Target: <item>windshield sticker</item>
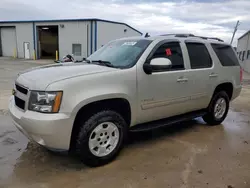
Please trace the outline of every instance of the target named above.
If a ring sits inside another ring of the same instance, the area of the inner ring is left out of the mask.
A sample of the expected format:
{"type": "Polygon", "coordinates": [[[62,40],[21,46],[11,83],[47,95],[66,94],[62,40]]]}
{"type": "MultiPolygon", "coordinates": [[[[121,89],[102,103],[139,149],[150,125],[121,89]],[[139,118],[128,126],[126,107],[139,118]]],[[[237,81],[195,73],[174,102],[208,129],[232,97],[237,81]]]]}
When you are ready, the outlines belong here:
{"type": "Polygon", "coordinates": [[[126,42],[121,45],[123,46],[124,45],[133,46],[138,42],[126,42]]]}
{"type": "Polygon", "coordinates": [[[167,56],[171,56],[172,54],[171,49],[169,48],[166,49],[166,54],[167,56]]]}

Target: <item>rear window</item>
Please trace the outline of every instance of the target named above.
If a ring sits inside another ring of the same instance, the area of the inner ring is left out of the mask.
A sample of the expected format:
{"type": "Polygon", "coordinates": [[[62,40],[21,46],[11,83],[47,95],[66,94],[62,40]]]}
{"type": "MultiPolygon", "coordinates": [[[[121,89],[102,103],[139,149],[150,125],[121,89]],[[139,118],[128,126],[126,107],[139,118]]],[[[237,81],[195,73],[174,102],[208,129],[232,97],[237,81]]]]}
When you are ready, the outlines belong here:
{"type": "Polygon", "coordinates": [[[224,66],[238,66],[239,64],[237,57],[231,46],[227,45],[219,44],[211,44],[220,61],[223,67],[224,66]]]}

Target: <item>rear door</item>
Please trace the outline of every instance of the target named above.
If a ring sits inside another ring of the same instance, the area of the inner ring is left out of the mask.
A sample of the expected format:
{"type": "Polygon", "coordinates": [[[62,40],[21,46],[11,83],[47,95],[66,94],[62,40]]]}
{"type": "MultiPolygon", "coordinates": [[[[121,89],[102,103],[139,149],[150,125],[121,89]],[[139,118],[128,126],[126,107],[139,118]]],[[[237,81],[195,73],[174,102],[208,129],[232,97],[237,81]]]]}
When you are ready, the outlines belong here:
{"type": "Polygon", "coordinates": [[[211,98],[210,97],[212,94],[218,82],[218,72],[216,68],[216,66],[211,57],[211,55],[208,49],[209,48],[209,44],[201,43],[199,42],[187,41],[185,42],[189,58],[190,64],[190,65],[187,77],[188,77],[190,84],[191,96],[192,106],[192,110],[197,110],[202,109],[207,107],[209,103],[211,98]]]}

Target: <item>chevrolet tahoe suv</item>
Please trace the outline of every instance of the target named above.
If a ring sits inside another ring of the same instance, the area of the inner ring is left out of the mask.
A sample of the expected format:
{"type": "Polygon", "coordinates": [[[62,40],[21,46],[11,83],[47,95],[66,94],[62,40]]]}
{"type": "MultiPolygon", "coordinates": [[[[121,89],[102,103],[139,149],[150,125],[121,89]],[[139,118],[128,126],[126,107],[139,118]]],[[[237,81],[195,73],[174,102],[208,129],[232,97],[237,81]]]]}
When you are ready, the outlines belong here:
{"type": "Polygon", "coordinates": [[[9,105],[10,114],[17,128],[30,139],[51,150],[62,151],[66,150],[77,154],[84,163],[90,166],[100,166],[111,162],[118,154],[122,148],[126,139],[129,139],[128,131],[145,131],[201,116],[208,125],[220,125],[227,116],[230,102],[240,95],[241,90],[242,72],[236,54],[232,47],[221,40],[216,38],[201,37],[190,34],[170,34],[168,35],[125,38],[112,41],[102,47],[80,63],[70,63],[54,64],[31,69],[20,73],[15,81],[13,92],[9,105]]]}

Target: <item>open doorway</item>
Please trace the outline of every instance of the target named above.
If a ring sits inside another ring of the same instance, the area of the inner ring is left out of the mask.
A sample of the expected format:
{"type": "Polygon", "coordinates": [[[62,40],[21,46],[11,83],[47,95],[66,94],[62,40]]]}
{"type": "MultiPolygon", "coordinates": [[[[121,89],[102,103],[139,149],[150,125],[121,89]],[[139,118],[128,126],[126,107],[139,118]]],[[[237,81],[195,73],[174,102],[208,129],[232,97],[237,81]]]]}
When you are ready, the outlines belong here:
{"type": "Polygon", "coordinates": [[[41,59],[55,59],[56,57],[56,51],[60,49],[57,48],[59,47],[58,42],[58,26],[54,25],[54,26],[49,25],[51,26],[38,26],[38,52],[39,56],[37,56],[41,59]]]}

